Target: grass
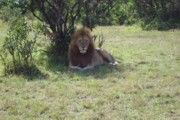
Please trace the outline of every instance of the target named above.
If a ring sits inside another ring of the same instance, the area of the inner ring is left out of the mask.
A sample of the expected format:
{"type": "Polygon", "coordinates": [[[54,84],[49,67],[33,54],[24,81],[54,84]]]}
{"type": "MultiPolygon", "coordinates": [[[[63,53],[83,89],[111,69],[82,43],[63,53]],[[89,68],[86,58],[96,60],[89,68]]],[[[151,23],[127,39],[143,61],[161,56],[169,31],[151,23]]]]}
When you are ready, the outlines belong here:
{"type": "MultiPolygon", "coordinates": [[[[38,60],[38,67],[45,76],[38,76],[30,80],[23,76],[17,76],[13,75],[5,76],[2,75],[2,65],[0,66],[1,70],[0,85],[0,120],[10,120],[15,119],[20,120],[29,119],[27,120],[63,119],[72,120],[70,119],[85,120],[83,119],[96,120],[102,119],[105,120],[128,120],[126,119],[161,120],[167,119],[170,120],[176,120],[180,119],[180,38],[180,31],[171,31],[144,31],[137,26],[128,27],[124,26],[118,26],[102,27],[98,26],[93,32],[97,34],[104,34],[106,41],[103,47],[112,53],[115,58],[119,59],[120,63],[116,66],[101,66],[89,71],[82,72],[69,70],[65,65],[56,62],[48,63],[48,59],[46,55],[42,55],[36,59],[38,60]]],[[[6,33],[5,30],[8,27],[1,22],[0,29],[4,32],[0,32],[0,44],[6,33]]]]}

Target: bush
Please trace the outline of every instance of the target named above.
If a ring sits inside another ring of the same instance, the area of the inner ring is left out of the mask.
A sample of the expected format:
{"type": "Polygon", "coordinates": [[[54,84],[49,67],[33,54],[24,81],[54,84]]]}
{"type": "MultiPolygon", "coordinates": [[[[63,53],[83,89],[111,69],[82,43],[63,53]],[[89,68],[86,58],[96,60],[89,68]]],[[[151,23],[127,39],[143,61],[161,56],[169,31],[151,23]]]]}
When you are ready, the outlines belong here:
{"type": "Polygon", "coordinates": [[[1,57],[4,67],[5,73],[18,73],[29,70],[30,68],[34,66],[33,55],[33,53],[35,49],[36,41],[37,37],[37,33],[34,31],[32,29],[27,23],[24,18],[19,18],[11,22],[8,34],[3,44],[0,57],[1,57]],[[31,37],[31,38],[29,37],[30,35],[31,37]]]}
{"type": "Polygon", "coordinates": [[[122,0],[120,0],[116,5],[115,4],[113,8],[110,12],[110,15],[105,17],[101,19],[98,19],[97,24],[102,25],[118,25],[116,24],[124,25],[122,24],[130,25],[134,24],[137,20],[136,15],[137,14],[135,9],[135,5],[133,1],[131,0],[126,1],[122,0]]]}
{"type": "Polygon", "coordinates": [[[143,24],[143,28],[148,29],[169,30],[167,29],[170,29],[179,28],[180,18],[180,12],[179,8],[180,6],[180,2],[177,0],[159,0],[161,1],[155,0],[140,0],[133,2],[136,4],[134,4],[138,14],[138,17],[144,22],[143,24]]]}

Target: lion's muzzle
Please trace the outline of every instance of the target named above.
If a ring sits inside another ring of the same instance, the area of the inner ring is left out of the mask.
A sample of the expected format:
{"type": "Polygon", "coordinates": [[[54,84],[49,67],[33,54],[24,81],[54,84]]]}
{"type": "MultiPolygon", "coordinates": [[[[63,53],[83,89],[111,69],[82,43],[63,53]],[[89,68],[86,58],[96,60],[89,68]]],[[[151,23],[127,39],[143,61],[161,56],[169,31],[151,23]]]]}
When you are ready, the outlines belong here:
{"type": "Polygon", "coordinates": [[[79,49],[80,53],[85,54],[86,53],[88,48],[86,47],[79,47],[79,49]]]}

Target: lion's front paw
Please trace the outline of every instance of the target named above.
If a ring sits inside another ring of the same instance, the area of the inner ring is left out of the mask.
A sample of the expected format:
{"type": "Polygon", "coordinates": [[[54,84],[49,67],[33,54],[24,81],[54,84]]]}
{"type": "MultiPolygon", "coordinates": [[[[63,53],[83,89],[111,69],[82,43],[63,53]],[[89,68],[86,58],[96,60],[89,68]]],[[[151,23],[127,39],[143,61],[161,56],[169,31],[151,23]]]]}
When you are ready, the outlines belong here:
{"type": "Polygon", "coordinates": [[[86,70],[94,68],[95,67],[91,65],[87,65],[89,66],[86,66],[82,68],[78,66],[69,66],[69,68],[79,70],[83,71],[86,70]]]}

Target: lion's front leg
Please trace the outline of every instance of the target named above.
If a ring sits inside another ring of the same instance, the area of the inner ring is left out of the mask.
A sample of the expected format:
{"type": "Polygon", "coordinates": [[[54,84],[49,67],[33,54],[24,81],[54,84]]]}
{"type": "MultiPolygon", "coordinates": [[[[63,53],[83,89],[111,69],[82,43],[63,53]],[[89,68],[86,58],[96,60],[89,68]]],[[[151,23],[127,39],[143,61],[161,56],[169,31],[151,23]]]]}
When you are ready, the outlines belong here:
{"type": "Polygon", "coordinates": [[[72,65],[71,61],[70,63],[69,61],[69,68],[71,69],[85,71],[83,70],[93,69],[94,67],[94,65],[88,65],[84,67],[81,67],[77,65],[77,66],[72,65]]]}
{"type": "Polygon", "coordinates": [[[85,67],[84,66],[83,70],[93,69],[94,67],[94,65],[89,65],[85,67]]]}
{"type": "Polygon", "coordinates": [[[87,66],[83,68],[82,68],[78,66],[69,66],[70,69],[78,70],[85,71],[83,70],[93,69],[95,67],[93,66],[87,65],[89,66],[87,66]]]}
{"type": "Polygon", "coordinates": [[[72,69],[76,69],[80,70],[81,68],[78,66],[74,66],[70,60],[69,64],[69,68],[72,69]]]}

